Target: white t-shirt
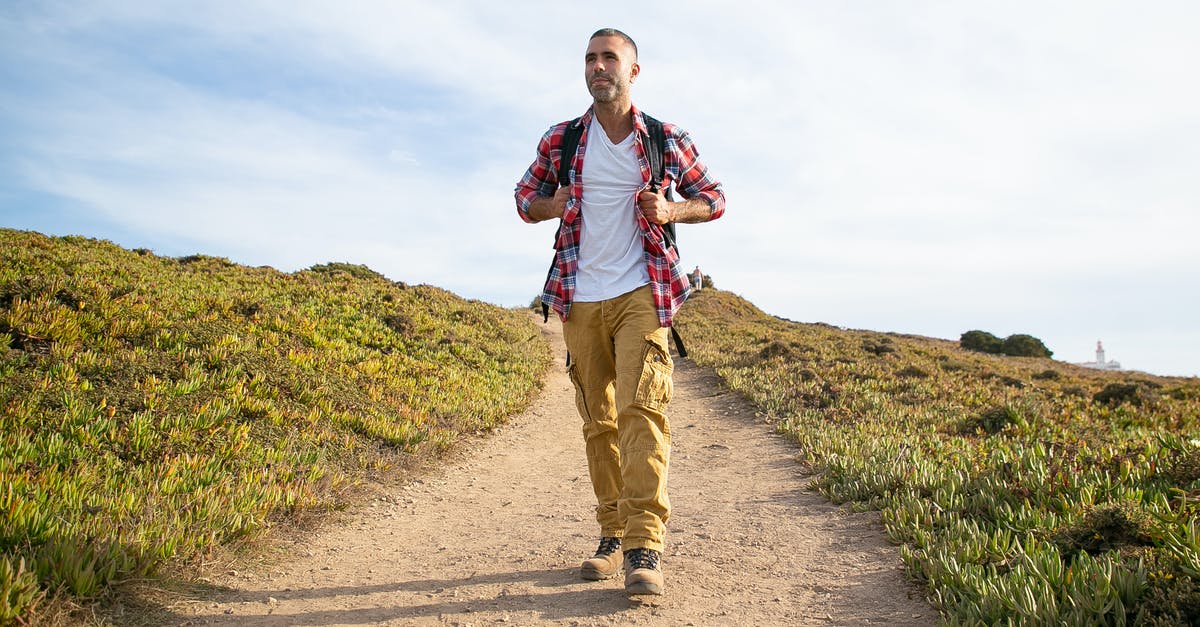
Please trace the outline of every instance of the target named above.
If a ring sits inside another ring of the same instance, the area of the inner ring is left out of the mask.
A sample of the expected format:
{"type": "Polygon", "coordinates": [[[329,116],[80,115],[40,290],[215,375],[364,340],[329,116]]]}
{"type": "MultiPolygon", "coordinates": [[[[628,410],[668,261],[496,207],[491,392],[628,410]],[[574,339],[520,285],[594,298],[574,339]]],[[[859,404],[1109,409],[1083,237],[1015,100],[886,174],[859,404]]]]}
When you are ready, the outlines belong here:
{"type": "Polygon", "coordinates": [[[643,186],[636,150],[636,134],[632,132],[618,144],[612,144],[598,120],[593,120],[589,127],[582,176],[582,202],[579,262],[574,300],[580,302],[597,302],[625,294],[650,282],[640,230],[636,218],[636,194],[643,186]]]}

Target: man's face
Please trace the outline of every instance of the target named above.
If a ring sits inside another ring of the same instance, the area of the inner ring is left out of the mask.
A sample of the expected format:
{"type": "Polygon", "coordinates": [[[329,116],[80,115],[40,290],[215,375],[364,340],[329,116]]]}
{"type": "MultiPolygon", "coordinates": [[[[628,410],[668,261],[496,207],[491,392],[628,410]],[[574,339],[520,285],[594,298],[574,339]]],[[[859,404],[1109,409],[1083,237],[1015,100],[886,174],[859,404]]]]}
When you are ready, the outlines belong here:
{"type": "Polygon", "coordinates": [[[585,78],[589,90],[596,102],[608,103],[622,98],[628,98],[630,87],[641,69],[636,62],[634,48],[618,36],[599,36],[591,39],[585,57],[585,78]]]}

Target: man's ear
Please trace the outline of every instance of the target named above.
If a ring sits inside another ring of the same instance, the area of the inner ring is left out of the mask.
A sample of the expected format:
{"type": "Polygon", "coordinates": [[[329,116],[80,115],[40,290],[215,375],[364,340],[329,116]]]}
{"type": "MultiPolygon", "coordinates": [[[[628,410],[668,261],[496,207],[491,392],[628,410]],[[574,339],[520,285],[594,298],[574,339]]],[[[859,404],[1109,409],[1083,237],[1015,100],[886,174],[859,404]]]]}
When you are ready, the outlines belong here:
{"type": "Polygon", "coordinates": [[[640,73],[640,66],[638,63],[634,62],[631,66],[630,83],[634,82],[640,73]]]}

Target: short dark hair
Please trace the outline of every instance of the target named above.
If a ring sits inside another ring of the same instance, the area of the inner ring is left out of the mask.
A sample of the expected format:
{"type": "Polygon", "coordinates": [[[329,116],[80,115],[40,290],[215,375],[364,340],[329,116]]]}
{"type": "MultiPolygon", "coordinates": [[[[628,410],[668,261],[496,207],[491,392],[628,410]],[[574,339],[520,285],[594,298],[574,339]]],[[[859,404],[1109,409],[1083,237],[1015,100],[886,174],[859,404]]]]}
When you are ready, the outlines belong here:
{"type": "Polygon", "coordinates": [[[631,37],[625,33],[615,28],[602,28],[591,35],[589,40],[599,37],[605,37],[614,36],[623,40],[633,48],[636,61],[638,54],[637,45],[631,37]]]}

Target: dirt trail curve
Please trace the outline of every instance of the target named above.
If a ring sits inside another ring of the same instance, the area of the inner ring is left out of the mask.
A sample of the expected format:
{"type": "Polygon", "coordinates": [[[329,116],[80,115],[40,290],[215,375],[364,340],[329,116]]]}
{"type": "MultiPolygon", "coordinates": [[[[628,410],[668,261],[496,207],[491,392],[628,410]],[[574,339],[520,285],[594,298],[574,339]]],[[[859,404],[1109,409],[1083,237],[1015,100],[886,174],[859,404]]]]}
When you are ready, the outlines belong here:
{"type": "MultiPolygon", "coordinates": [[[[875,513],[853,514],[805,488],[807,479],[794,459],[796,449],[774,434],[737,395],[724,392],[715,374],[678,359],[672,408],[673,450],[669,488],[673,505],[664,560],[666,596],[632,600],[623,593],[621,579],[590,583],[577,578],[577,564],[593,550],[597,540],[579,425],[570,384],[562,368],[553,369],[543,392],[529,410],[447,468],[389,492],[347,521],[296,543],[286,560],[229,571],[217,583],[233,589],[219,599],[178,603],[167,620],[189,625],[550,624],[579,625],[931,625],[938,615],[904,578],[896,550],[887,543],[875,513]]],[[[538,322],[559,356],[564,355],[560,324],[538,322]]]]}

